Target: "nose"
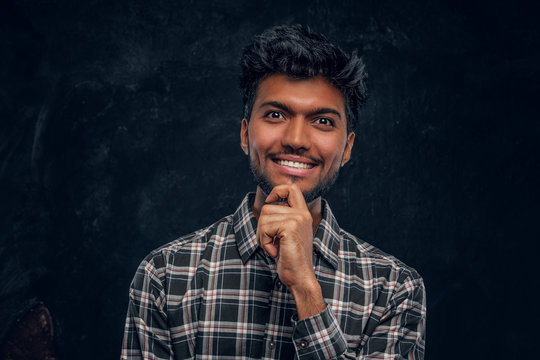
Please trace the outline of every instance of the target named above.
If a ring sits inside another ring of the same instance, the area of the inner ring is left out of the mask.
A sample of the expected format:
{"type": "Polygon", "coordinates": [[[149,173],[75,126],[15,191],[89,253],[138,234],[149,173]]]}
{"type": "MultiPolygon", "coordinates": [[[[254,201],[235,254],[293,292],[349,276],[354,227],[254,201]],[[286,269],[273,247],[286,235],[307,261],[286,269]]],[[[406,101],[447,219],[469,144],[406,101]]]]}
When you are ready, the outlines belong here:
{"type": "Polygon", "coordinates": [[[310,136],[309,131],[309,124],[306,123],[305,119],[299,117],[295,117],[290,120],[287,127],[286,127],[281,141],[283,147],[288,147],[294,150],[308,150],[311,146],[310,136]]]}

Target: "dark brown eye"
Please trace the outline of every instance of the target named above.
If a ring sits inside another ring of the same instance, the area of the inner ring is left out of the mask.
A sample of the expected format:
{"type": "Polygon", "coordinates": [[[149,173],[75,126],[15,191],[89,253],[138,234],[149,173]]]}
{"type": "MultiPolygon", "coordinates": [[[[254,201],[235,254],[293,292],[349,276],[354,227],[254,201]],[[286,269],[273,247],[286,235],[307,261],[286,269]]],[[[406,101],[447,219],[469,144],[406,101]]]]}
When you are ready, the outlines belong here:
{"type": "Polygon", "coordinates": [[[319,118],[314,121],[318,124],[330,126],[333,126],[333,121],[331,119],[327,118],[319,118]]]}
{"type": "Polygon", "coordinates": [[[283,118],[283,116],[280,112],[276,111],[268,111],[265,116],[268,118],[275,119],[279,119],[283,118]]]}

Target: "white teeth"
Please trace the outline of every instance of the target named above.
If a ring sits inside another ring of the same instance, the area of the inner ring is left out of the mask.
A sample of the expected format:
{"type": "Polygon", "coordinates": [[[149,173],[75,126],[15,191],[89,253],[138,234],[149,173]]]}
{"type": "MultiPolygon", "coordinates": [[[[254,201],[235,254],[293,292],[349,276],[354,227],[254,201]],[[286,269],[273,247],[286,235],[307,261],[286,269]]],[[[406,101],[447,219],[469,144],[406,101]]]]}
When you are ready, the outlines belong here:
{"type": "Polygon", "coordinates": [[[313,167],[312,165],[304,163],[298,162],[289,161],[285,160],[277,160],[277,163],[280,165],[296,168],[303,169],[309,169],[313,167]]]}

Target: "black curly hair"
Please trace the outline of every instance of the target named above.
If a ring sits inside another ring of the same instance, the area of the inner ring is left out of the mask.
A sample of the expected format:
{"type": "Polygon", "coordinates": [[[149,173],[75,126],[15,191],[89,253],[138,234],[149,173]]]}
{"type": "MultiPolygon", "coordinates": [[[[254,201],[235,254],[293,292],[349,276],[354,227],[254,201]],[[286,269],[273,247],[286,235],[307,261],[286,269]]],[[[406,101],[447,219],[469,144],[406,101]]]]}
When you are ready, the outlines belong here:
{"type": "Polygon", "coordinates": [[[354,131],[356,124],[358,109],[365,104],[367,95],[366,88],[367,75],[364,68],[364,64],[355,50],[349,55],[335,45],[328,41],[324,35],[314,32],[310,29],[301,25],[282,25],[267,29],[260,35],[255,37],[251,43],[244,48],[240,63],[241,68],[240,87],[243,95],[244,117],[249,120],[256,95],[257,88],[261,81],[273,74],[284,74],[293,78],[300,79],[322,76],[341,91],[345,99],[347,123],[347,131],[354,131]]]}

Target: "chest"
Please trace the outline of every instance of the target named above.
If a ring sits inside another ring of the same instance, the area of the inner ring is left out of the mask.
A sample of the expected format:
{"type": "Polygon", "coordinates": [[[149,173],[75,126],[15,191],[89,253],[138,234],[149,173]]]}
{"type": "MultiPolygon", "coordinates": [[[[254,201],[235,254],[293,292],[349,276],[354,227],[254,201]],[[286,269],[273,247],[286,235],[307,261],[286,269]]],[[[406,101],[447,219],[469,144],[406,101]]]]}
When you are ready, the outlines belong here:
{"type": "MultiPolygon", "coordinates": [[[[292,295],[279,279],[275,270],[275,264],[262,256],[256,256],[244,265],[240,259],[231,259],[199,266],[184,295],[178,299],[168,298],[168,311],[172,329],[185,329],[171,334],[173,346],[178,346],[176,353],[183,352],[199,359],[228,356],[247,359],[294,359],[296,351],[293,342],[294,323],[292,319],[296,316],[296,306],[292,295]],[[190,327],[189,332],[186,328],[187,323],[190,327]]],[[[373,294],[365,289],[353,275],[334,270],[319,259],[315,259],[315,272],[321,286],[325,300],[335,314],[351,345],[360,343],[364,326],[372,310],[373,294]]]]}

